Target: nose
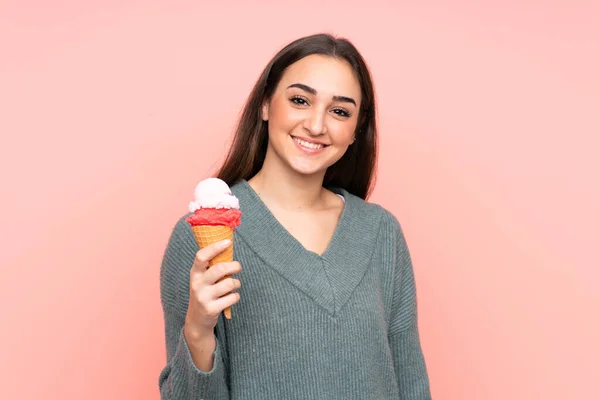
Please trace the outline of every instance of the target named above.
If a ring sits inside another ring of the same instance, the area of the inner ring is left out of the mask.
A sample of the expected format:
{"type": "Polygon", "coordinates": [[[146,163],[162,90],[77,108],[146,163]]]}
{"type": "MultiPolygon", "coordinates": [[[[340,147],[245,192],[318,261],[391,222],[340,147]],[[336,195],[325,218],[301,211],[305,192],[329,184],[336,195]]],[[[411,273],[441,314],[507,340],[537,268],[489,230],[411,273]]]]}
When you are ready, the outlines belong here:
{"type": "Polygon", "coordinates": [[[310,109],[310,113],[304,121],[303,125],[305,129],[309,131],[311,135],[316,136],[321,135],[327,132],[327,129],[325,121],[325,111],[315,108],[311,110],[310,109]]]}

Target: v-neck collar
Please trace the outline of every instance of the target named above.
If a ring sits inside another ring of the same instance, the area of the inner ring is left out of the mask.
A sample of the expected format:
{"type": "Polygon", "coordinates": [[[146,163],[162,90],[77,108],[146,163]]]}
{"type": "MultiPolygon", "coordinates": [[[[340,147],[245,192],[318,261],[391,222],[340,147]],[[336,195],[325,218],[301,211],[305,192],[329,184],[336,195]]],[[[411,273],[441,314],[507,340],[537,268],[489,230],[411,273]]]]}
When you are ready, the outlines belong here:
{"type": "Polygon", "coordinates": [[[265,262],[270,267],[274,269],[292,284],[333,315],[337,314],[347,301],[367,270],[376,242],[380,220],[380,213],[375,214],[365,201],[340,188],[329,188],[334,192],[343,195],[345,199],[345,205],[333,235],[327,248],[322,255],[308,250],[279,222],[246,180],[242,180],[231,187],[234,195],[239,198],[242,215],[241,225],[235,230],[240,236],[265,262]]]}

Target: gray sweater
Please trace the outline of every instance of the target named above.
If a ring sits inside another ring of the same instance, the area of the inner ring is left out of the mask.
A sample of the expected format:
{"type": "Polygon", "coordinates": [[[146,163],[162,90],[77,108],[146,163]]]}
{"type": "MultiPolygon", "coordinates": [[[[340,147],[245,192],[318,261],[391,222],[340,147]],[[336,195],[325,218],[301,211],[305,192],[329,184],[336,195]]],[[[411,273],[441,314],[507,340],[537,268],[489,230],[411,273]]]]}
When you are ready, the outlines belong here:
{"type": "Polygon", "coordinates": [[[195,368],[183,334],[183,329],[189,297],[189,271],[198,247],[184,216],[176,224],[166,249],[160,272],[160,286],[165,325],[167,362],[158,379],[162,400],[209,400],[226,399],[261,400],[326,399],[425,400],[431,398],[427,372],[418,334],[415,283],[409,252],[397,218],[380,206],[366,202],[342,189],[331,189],[345,198],[345,207],[331,242],[323,255],[308,251],[279,223],[247,182],[243,180],[231,187],[241,204],[242,220],[234,235],[234,258],[242,264],[240,301],[232,307],[232,320],[221,317],[214,331],[217,341],[212,372],[205,373],[195,368]]]}

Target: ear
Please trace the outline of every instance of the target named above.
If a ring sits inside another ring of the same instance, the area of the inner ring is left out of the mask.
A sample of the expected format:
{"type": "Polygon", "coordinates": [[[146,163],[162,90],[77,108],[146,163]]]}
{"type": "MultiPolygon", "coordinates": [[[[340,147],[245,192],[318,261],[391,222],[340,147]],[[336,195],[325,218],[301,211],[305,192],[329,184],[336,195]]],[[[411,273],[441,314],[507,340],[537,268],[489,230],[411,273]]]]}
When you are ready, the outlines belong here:
{"type": "Polygon", "coordinates": [[[268,101],[264,101],[261,110],[261,116],[263,121],[268,121],[269,117],[269,106],[268,101]]]}

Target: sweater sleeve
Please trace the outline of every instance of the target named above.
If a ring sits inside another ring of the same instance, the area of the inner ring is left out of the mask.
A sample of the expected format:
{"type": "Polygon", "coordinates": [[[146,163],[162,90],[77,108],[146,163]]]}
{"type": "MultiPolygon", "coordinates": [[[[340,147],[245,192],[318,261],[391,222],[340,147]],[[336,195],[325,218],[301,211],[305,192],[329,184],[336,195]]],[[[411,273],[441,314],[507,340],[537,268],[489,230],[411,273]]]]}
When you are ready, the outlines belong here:
{"type": "Polygon", "coordinates": [[[162,400],[195,400],[207,399],[224,400],[229,399],[223,341],[215,331],[217,345],[214,354],[214,363],[211,372],[202,372],[194,364],[183,333],[183,329],[189,300],[189,272],[198,248],[190,228],[183,217],[178,221],[171,235],[162,261],[160,273],[160,292],[164,318],[167,362],[159,377],[159,388],[162,400]]]}
{"type": "Polygon", "coordinates": [[[392,217],[395,225],[396,241],[396,264],[393,301],[388,336],[394,364],[397,382],[401,400],[430,400],[431,398],[428,374],[421,346],[418,328],[416,291],[414,273],[409,252],[401,227],[396,219],[392,217]]]}

